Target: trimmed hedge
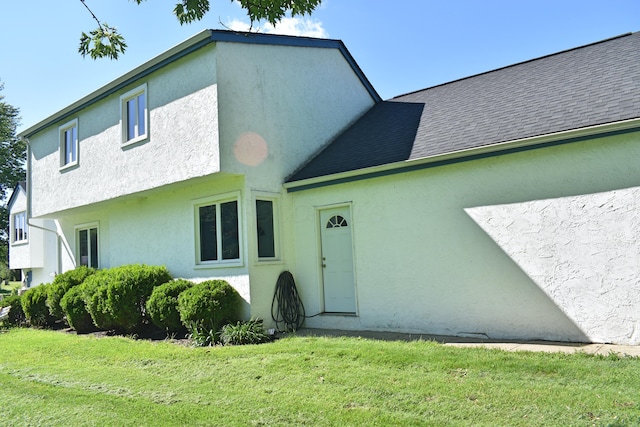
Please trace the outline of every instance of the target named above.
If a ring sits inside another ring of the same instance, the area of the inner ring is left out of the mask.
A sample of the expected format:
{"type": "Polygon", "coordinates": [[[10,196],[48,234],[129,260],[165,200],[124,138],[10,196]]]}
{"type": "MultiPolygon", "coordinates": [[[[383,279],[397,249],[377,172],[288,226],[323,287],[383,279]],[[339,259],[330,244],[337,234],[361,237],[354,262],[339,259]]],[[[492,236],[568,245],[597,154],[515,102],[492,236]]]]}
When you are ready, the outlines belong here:
{"type": "Polygon", "coordinates": [[[65,314],[68,324],[78,333],[86,333],[94,331],[96,327],[90,314],[87,310],[85,302],[85,285],[74,286],[65,293],[60,302],[60,306],[65,314]]]}
{"type": "Polygon", "coordinates": [[[191,282],[183,279],[177,279],[154,288],[146,304],[147,313],[154,325],[167,332],[180,332],[186,330],[180,319],[180,313],[178,310],[178,298],[181,293],[195,285],[191,282]]]}
{"type": "Polygon", "coordinates": [[[50,311],[50,314],[58,320],[62,320],[65,314],[63,309],[61,306],[61,301],[66,292],[70,290],[70,289],[83,283],[86,278],[95,273],[95,269],[85,266],[80,266],[73,270],[57,275],[54,280],[48,288],[47,293],[47,305],[50,311]]]}
{"type": "Polygon", "coordinates": [[[83,299],[85,303],[85,308],[90,315],[95,326],[99,329],[104,330],[109,330],[117,327],[108,307],[107,296],[107,292],[109,281],[109,277],[108,270],[100,270],[95,274],[87,278],[82,286],[83,294],[83,299]]]}
{"type": "Polygon", "coordinates": [[[217,332],[223,324],[239,320],[239,311],[241,299],[236,290],[224,280],[211,280],[199,283],[181,293],[178,299],[178,307],[180,314],[181,321],[189,330],[192,334],[198,332],[207,331],[217,332]]]}
{"type": "Polygon", "coordinates": [[[45,327],[53,325],[55,318],[50,314],[49,309],[46,303],[49,284],[42,284],[26,291],[22,296],[21,303],[26,319],[32,326],[45,327]]]}
{"type": "Polygon", "coordinates": [[[85,282],[85,301],[87,310],[90,314],[95,325],[99,328],[105,330],[115,329],[126,332],[134,332],[140,329],[147,320],[146,313],[146,302],[154,288],[173,279],[165,266],[149,266],[136,264],[117,267],[104,270],[87,278],[85,282]]]}

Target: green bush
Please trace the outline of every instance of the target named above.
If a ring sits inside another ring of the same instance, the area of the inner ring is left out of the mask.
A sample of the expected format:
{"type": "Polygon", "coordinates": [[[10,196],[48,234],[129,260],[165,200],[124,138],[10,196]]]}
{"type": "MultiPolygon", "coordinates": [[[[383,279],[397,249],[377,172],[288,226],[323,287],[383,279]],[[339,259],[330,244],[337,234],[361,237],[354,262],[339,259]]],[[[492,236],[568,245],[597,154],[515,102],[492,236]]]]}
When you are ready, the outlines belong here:
{"type": "Polygon", "coordinates": [[[252,319],[245,322],[237,322],[235,325],[230,323],[222,326],[220,333],[220,341],[225,345],[234,345],[257,344],[268,342],[271,338],[265,331],[262,319],[252,319]]]}
{"type": "Polygon", "coordinates": [[[27,321],[33,326],[43,327],[52,326],[55,320],[50,314],[49,309],[46,303],[49,284],[43,284],[30,289],[23,294],[21,300],[21,304],[27,321]]]}
{"type": "Polygon", "coordinates": [[[66,292],[60,301],[60,305],[70,326],[78,333],[85,333],[90,332],[96,329],[91,316],[86,307],[85,298],[85,284],[73,287],[66,292]]]}
{"type": "Polygon", "coordinates": [[[17,295],[13,295],[3,298],[0,302],[0,307],[11,307],[8,317],[2,321],[3,326],[19,326],[25,323],[26,319],[22,308],[21,301],[21,296],[17,295]]]}
{"type": "Polygon", "coordinates": [[[146,316],[146,303],[154,288],[171,280],[172,278],[165,266],[128,265],[108,270],[111,277],[107,290],[108,310],[112,314],[117,327],[127,332],[132,332],[137,330],[148,320],[146,316]]]}
{"type": "Polygon", "coordinates": [[[108,307],[108,302],[107,293],[110,277],[109,270],[100,270],[95,274],[86,278],[82,288],[82,297],[85,303],[85,308],[90,315],[95,326],[99,329],[104,330],[108,330],[116,328],[116,323],[108,307]]]}
{"type": "Polygon", "coordinates": [[[240,305],[241,298],[235,289],[225,281],[221,280],[212,280],[199,283],[181,293],[178,299],[178,307],[182,323],[187,327],[192,334],[207,331],[217,332],[223,324],[237,321],[240,305]]]}
{"type": "Polygon", "coordinates": [[[57,275],[52,283],[48,288],[47,295],[47,305],[50,311],[50,314],[58,320],[62,320],[64,313],[60,303],[65,293],[72,288],[83,283],[87,277],[94,274],[96,270],[86,266],[80,266],[73,270],[57,275]]]}
{"type": "Polygon", "coordinates": [[[146,307],[147,313],[154,325],[168,332],[179,332],[184,330],[185,328],[180,319],[180,314],[178,310],[178,298],[181,293],[193,286],[192,282],[182,279],[177,279],[154,288],[147,302],[146,307]]]}

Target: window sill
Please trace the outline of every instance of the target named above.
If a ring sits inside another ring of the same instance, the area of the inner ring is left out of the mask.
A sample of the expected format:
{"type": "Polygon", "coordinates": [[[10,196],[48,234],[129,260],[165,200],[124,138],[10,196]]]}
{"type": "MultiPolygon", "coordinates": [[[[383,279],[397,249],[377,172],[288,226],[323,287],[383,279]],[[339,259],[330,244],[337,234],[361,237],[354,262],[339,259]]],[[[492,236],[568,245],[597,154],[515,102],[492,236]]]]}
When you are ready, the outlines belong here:
{"type": "Polygon", "coordinates": [[[144,143],[148,142],[149,138],[147,134],[144,135],[127,141],[123,141],[121,145],[121,149],[125,150],[135,146],[144,144],[144,143]]]}
{"type": "Polygon", "coordinates": [[[258,260],[254,262],[254,266],[263,266],[276,265],[280,265],[284,264],[284,261],[280,259],[258,259],[258,260]]]}
{"type": "Polygon", "coordinates": [[[11,242],[11,246],[13,247],[20,246],[24,246],[28,244],[30,242],[27,240],[19,240],[21,241],[17,241],[11,242]]]}
{"type": "Polygon", "coordinates": [[[61,172],[65,172],[76,168],[80,165],[79,164],[76,160],[76,162],[69,163],[65,165],[60,167],[59,170],[61,172]]]}
{"type": "Polygon", "coordinates": [[[221,262],[203,263],[194,265],[194,269],[199,270],[212,269],[235,268],[243,267],[244,265],[242,261],[238,261],[236,262],[221,262]]]}

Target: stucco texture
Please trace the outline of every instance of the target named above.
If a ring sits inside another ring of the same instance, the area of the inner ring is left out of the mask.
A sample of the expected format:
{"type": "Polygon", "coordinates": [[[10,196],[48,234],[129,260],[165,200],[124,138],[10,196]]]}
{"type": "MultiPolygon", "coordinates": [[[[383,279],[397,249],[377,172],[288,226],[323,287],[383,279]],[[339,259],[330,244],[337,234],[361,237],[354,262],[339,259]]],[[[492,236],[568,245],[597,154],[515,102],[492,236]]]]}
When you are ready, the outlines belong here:
{"type": "Polygon", "coordinates": [[[637,189],[640,182],[636,161],[640,153],[640,139],[635,133],[546,148],[291,193],[294,216],[297,278],[308,314],[323,311],[318,246],[308,242],[318,242],[317,210],[324,205],[346,202],[352,204],[354,259],[358,308],[356,316],[324,315],[307,320],[312,327],[411,332],[504,339],[531,339],[638,344],[637,326],[640,321],[640,295],[638,281],[638,216],[632,212],[637,204],[637,189]]]}

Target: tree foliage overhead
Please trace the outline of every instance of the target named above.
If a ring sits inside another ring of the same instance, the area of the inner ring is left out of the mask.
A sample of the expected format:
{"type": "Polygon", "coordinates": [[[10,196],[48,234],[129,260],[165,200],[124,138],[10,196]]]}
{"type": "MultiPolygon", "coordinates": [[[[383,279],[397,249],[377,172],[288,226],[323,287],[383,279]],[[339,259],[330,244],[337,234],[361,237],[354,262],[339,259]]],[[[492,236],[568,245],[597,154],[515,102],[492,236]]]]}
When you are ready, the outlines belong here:
{"type": "MultiPolygon", "coordinates": [[[[0,94],[0,280],[6,275],[7,269],[8,254],[9,220],[7,207],[5,205],[7,193],[16,186],[17,183],[25,179],[25,172],[24,165],[26,157],[26,144],[16,136],[16,130],[19,123],[19,109],[3,101],[5,97],[0,94]]],[[[0,81],[0,93],[4,86],[0,81]]]]}
{"type": "MultiPolygon", "coordinates": [[[[236,0],[246,12],[251,22],[251,29],[254,23],[264,20],[275,26],[289,13],[293,16],[311,14],[322,0],[236,0]]],[[[98,24],[98,28],[87,33],[83,32],[80,39],[79,53],[84,57],[88,55],[93,59],[103,58],[118,59],[119,54],[124,54],[127,47],[124,37],[120,34],[116,28],[100,21],[88,6],[84,0],[80,0],[98,24]]],[[[201,20],[210,9],[210,0],[182,0],[176,3],[173,12],[181,25],[201,20]]],[[[132,0],[138,4],[147,0],[132,0]]]]}

